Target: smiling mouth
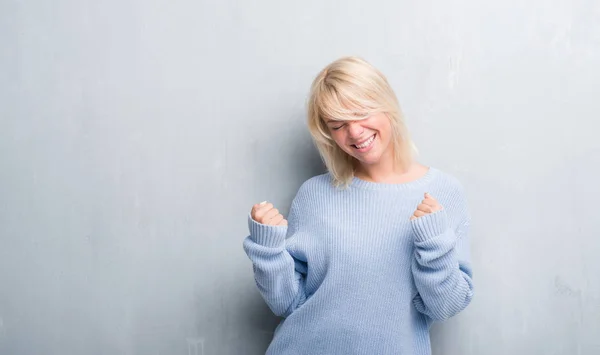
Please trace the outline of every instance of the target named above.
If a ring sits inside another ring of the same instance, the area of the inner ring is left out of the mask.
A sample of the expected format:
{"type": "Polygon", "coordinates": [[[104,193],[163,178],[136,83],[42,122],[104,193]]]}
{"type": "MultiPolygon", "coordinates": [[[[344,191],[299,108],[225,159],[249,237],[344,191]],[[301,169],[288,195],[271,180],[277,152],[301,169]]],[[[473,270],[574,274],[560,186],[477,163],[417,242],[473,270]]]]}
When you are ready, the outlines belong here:
{"type": "Polygon", "coordinates": [[[363,149],[369,147],[374,141],[376,134],[373,134],[371,137],[362,143],[358,145],[354,144],[352,144],[353,147],[360,150],[361,149],[363,149]]]}

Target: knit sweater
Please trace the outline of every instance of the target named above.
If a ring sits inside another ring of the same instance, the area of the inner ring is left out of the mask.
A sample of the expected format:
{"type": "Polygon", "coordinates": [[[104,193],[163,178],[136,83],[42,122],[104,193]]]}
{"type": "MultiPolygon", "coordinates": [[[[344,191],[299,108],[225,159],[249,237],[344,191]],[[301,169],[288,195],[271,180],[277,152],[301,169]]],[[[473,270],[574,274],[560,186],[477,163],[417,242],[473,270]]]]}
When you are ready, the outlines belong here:
{"type": "Polygon", "coordinates": [[[262,296],[272,311],[283,318],[277,328],[266,354],[384,354],[427,355],[431,353],[429,330],[433,322],[454,316],[469,304],[473,296],[473,287],[468,234],[470,217],[463,188],[456,178],[431,166],[423,177],[407,183],[396,184],[371,182],[354,177],[348,189],[334,187],[329,173],[313,177],[302,184],[292,202],[288,218],[288,226],[271,226],[258,223],[248,215],[249,236],[244,239],[243,246],[253,265],[255,281],[262,296]],[[414,211],[424,198],[426,191],[443,206],[442,210],[411,220],[414,211]]]}

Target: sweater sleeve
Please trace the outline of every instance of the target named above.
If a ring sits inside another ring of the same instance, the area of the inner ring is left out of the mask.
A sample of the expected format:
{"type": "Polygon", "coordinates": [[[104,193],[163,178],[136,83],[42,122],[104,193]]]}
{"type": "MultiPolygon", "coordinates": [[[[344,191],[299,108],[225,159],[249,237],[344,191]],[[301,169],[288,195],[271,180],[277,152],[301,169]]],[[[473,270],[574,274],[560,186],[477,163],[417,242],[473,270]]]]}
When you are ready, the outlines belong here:
{"type": "Polygon", "coordinates": [[[468,232],[469,228],[469,217],[464,217],[456,229],[450,228],[446,209],[421,217],[411,221],[415,234],[415,252],[412,264],[412,272],[418,293],[414,300],[414,304],[417,310],[435,320],[445,320],[457,314],[468,306],[473,296],[472,271],[470,257],[468,232]]]}
{"type": "Polygon", "coordinates": [[[255,281],[264,300],[275,315],[287,317],[306,300],[304,288],[305,280],[304,268],[300,267],[296,268],[296,265],[302,266],[302,261],[295,259],[286,248],[287,241],[292,237],[297,227],[296,209],[293,201],[288,220],[289,226],[272,226],[258,223],[248,214],[248,225],[250,234],[245,239],[243,245],[244,250],[252,262],[255,281]]]}

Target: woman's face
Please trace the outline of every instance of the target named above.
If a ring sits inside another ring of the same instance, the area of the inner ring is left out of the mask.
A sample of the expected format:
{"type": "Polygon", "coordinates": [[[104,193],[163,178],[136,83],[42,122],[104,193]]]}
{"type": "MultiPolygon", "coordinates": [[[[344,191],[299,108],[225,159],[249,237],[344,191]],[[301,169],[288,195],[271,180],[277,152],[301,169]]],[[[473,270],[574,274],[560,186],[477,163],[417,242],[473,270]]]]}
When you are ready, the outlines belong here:
{"type": "Polygon", "coordinates": [[[389,120],[385,113],[376,113],[364,119],[355,121],[327,121],[327,126],[332,137],[338,146],[348,154],[355,158],[364,166],[376,164],[389,161],[391,164],[393,160],[392,128],[389,120]]]}

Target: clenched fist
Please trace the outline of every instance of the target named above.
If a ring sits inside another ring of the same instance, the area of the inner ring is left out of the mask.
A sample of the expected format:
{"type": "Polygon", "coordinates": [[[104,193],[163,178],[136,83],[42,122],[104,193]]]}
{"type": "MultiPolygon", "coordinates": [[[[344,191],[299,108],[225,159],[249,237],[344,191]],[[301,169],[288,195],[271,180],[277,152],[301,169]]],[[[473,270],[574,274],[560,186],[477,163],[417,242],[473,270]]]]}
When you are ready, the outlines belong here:
{"type": "Polygon", "coordinates": [[[267,225],[280,226],[287,226],[287,221],[272,204],[265,201],[254,205],[251,212],[251,216],[256,222],[267,225]]]}
{"type": "Polygon", "coordinates": [[[443,208],[429,193],[425,193],[425,197],[419,205],[410,219],[411,220],[439,211],[443,208]]]}

